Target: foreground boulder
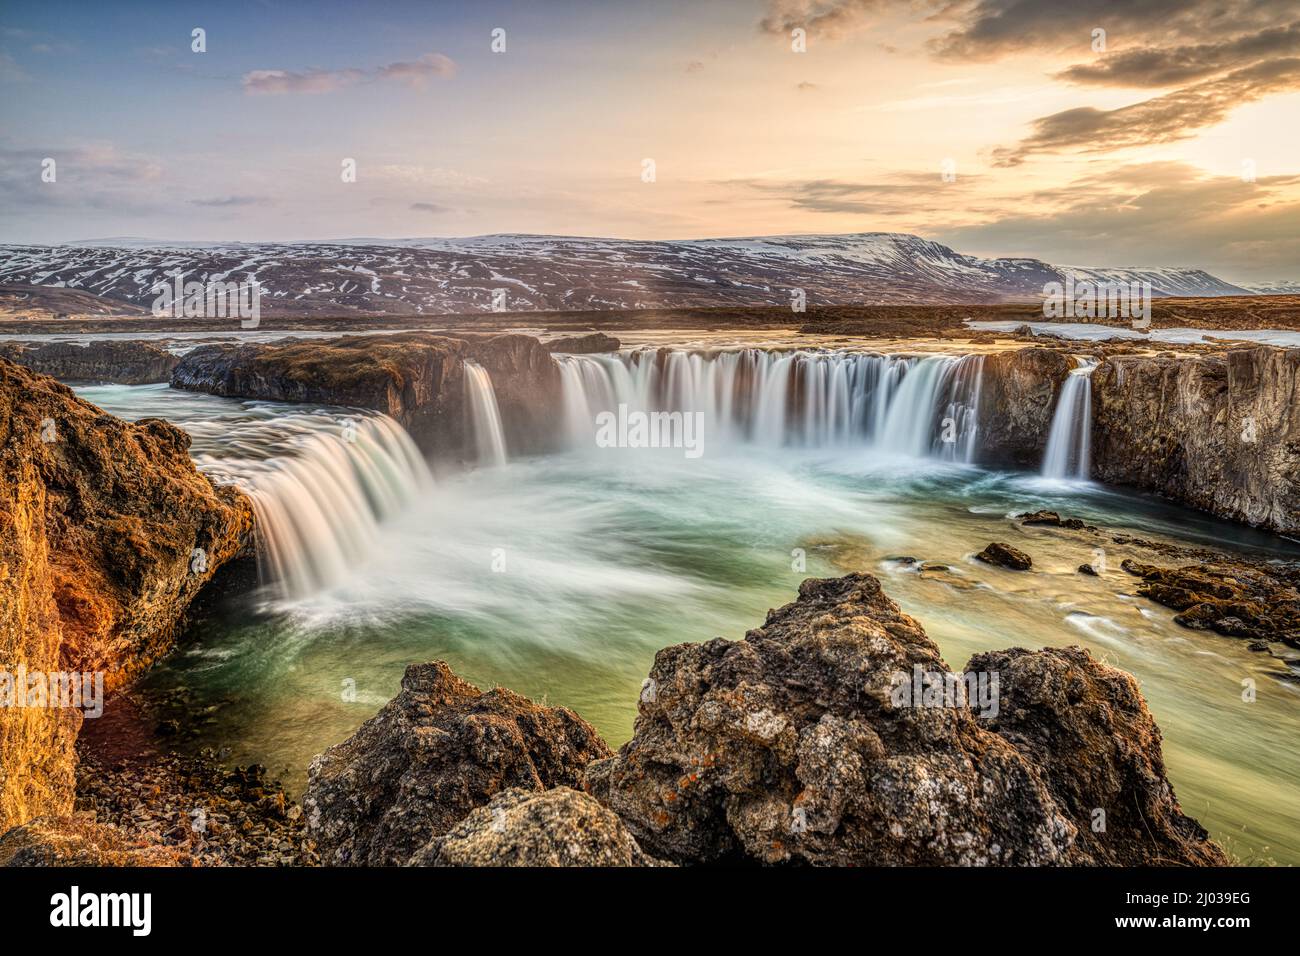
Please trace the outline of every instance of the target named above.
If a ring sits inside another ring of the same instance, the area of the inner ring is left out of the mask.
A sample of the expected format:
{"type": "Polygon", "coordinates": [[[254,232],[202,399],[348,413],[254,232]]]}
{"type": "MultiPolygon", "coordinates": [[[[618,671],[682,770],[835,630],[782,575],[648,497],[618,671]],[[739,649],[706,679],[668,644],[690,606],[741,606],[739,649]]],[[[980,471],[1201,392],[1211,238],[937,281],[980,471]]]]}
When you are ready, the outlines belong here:
{"type": "Polygon", "coordinates": [[[1093,371],[1092,477],[1099,480],[1153,491],[1184,504],[1230,519],[1285,533],[1300,532],[1300,350],[1263,346],[1202,355],[1111,356],[1093,371]]]}
{"type": "Polygon", "coordinates": [[[1084,648],[1068,647],[1032,652],[1019,648],[976,655],[967,665],[967,671],[999,674],[1000,694],[998,713],[987,720],[987,728],[1003,737],[1034,763],[1057,805],[1078,828],[1067,861],[1076,864],[1127,866],[1162,865],[1226,865],[1229,861],[1196,820],[1183,815],[1168,783],[1162,757],[1161,734],[1144,702],[1133,676],[1095,661],[1084,648]]]}
{"type": "Polygon", "coordinates": [[[962,689],[919,624],[898,609],[869,574],[803,582],[798,600],[776,611],[742,640],[680,645],[658,652],[643,694],[633,737],[618,753],[587,768],[587,789],[621,817],[648,854],[681,863],[741,861],[830,865],[1011,865],[1125,863],[1164,864],[1223,863],[1227,860],[1195,822],[1183,816],[1163,773],[1158,732],[1131,677],[1097,662],[1078,649],[1007,653],[971,661],[976,698],[922,692],[933,687],[962,689]],[[1141,840],[1132,839],[1135,817],[1120,805],[1141,808],[1147,828],[1141,840]],[[1091,834],[1097,808],[1115,821],[1105,834],[1091,834]]]}
{"type": "Polygon", "coordinates": [[[0,355],[34,371],[65,381],[102,382],[132,385],[167,382],[180,359],[175,355],[147,341],[96,341],[86,344],[55,342],[36,344],[14,343],[0,346],[0,355]]]}
{"type": "Polygon", "coordinates": [[[413,857],[409,864],[418,866],[471,867],[505,866],[540,867],[615,866],[619,867],[659,865],[644,853],[618,817],[589,796],[566,786],[540,792],[512,789],[496,795],[488,805],[476,809],[446,834],[433,840],[413,857]]]}
{"type": "Polygon", "coordinates": [[[455,676],[444,662],[408,666],[400,693],[346,741],[324,752],[312,762],[302,804],[307,815],[309,835],[315,839],[323,863],[338,865],[400,865],[500,792],[513,787],[534,792],[562,786],[581,787],[583,769],[591,761],[609,755],[609,750],[593,728],[569,709],[542,706],[503,688],[484,692],[455,676]]]}
{"type": "Polygon", "coordinates": [[[171,867],[196,865],[193,857],[179,849],[149,844],[114,826],[68,817],[43,817],[14,828],[0,836],[0,867],[48,867],[52,866],[91,867],[171,867]]]}
{"type": "MultiPolygon", "coordinates": [[[[192,601],[223,565],[252,546],[253,510],[247,497],[233,488],[218,488],[196,470],[188,454],[189,436],[159,419],[128,423],[107,414],[53,380],[0,359],[0,667],[11,673],[102,672],[105,690],[121,685],[169,649],[192,601]]],[[[37,815],[67,815],[72,810],[74,743],[81,712],[70,707],[0,707],[0,832],[37,815]]]]}

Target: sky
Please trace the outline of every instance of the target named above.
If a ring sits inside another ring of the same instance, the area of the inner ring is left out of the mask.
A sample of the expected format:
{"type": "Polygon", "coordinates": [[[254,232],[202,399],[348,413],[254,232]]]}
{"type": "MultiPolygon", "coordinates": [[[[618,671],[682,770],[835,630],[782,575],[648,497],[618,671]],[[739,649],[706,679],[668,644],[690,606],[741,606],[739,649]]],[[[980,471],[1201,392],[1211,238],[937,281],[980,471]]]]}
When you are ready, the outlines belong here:
{"type": "Polygon", "coordinates": [[[40,244],[123,236],[194,242],[462,236],[509,232],[658,239],[887,231],[919,234],[973,255],[1037,257],[1061,265],[1199,267],[1239,284],[1300,279],[1300,6],[1293,0],[620,0],[504,2],[85,2],[6,0],[0,8],[0,242],[40,244]]]}

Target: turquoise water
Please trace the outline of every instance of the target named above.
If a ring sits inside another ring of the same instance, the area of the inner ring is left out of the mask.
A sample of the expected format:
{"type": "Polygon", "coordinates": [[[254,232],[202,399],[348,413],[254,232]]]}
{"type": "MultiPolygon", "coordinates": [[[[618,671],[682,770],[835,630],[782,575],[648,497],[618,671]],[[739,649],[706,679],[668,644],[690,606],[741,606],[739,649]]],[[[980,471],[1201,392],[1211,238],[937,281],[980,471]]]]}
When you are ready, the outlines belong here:
{"type": "MultiPolygon", "coordinates": [[[[980,650],[1083,644],[1098,657],[1135,674],[1165,735],[1165,761],[1182,804],[1243,860],[1300,863],[1300,689],[1285,680],[1285,665],[1235,639],[1183,629],[1172,622],[1173,612],[1133,595],[1136,579],[1118,569],[1123,557],[1160,562],[1142,549],[1060,529],[1019,527],[1008,515],[1044,507],[1151,539],[1283,554],[1291,544],[1147,498],[1100,488],[848,449],[832,453],[740,447],[690,460],[679,450],[593,449],[512,461],[503,467],[449,473],[377,530],[380,545],[329,588],[290,600],[255,594],[228,608],[148,677],[147,688],[158,693],[183,687],[205,715],[196,743],[227,748],[229,762],[261,762],[300,786],[310,757],[345,737],[393,695],[407,663],[440,658],[481,688],[496,684],[579,711],[615,746],[630,736],[639,688],[657,649],[676,643],[740,637],[772,608],[792,599],[802,578],[863,570],[879,575],[889,595],[923,623],[954,669],[980,650]],[[1028,575],[984,566],[970,557],[991,540],[1006,541],[1032,554],[1036,570],[1028,575]],[[925,575],[890,557],[906,555],[951,566],[947,574],[925,575]],[[1074,573],[1102,545],[1107,569],[1098,579],[1074,573]],[[1245,678],[1258,687],[1254,703],[1241,700],[1245,678]]],[[[204,435],[195,451],[213,458],[251,453],[239,436],[249,417],[296,414],[294,407],[238,402],[150,387],[82,389],[86,397],[123,416],[163,415],[204,435]]]]}

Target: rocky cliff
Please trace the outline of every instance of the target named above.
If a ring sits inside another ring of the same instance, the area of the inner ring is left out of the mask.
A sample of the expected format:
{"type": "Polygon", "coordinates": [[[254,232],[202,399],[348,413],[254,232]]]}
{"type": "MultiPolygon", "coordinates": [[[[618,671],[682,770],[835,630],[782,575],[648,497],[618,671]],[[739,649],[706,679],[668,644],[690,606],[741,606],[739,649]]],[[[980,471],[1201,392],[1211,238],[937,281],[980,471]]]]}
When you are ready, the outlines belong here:
{"type": "MultiPolygon", "coordinates": [[[[66,386],[0,359],[0,667],[12,676],[21,666],[29,672],[103,672],[107,689],[123,684],[169,648],[190,603],[225,563],[251,545],[252,503],[234,488],[217,488],[194,468],[188,454],[189,438],[183,431],[157,419],[126,423],[77,398],[66,386]]],[[[44,706],[0,709],[0,832],[36,815],[68,813],[73,791],[73,745],[80,712],[44,706]]]]}
{"type": "Polygon", "coordinates": [[[978,416],[979,428],[978,461],[992,466],[1038,469],[1041,465],[1060,388],[1075,363],[1068,353],[1055,349],[1035,347],[986,355],[983,360],[978,416]]]}
{"type": "Polygon", "coordinates": [[[326,341],[294,341],[255,345],[210,345],[195,349],[177,366],[170,381],[173,387],[228,396],[361,407],[379,410],[399,421],[426,452],[453,457],[465,454],[469,438],[464,379],[465,361],[479,362],[491,375],[510,450],[529,451],[544,448],[560,406],[559,367],[535,337],[520,335],[450,337],[421,332],[392,335],[349,336],[326,341]]]}
{"type": "Polygon", "coordinates": [[[1224,517],[1284,533],[1300,532],[1300,350],[1264,346],[1201,355],[1111,356],[1093,372],[1093,478],[1155,492],[1177,501],[1224,517]]]}
{"type": "Polygon", "coordinates": [[[88,382],[105,382],[132,385],[167,382],[174,368],[180,361],[179,357],[149,342],[102,340],[83,345],[74,343],[54,342],[39,344],[8,343],[0,346],[0,355],[34,371],[65,381],[88,382]]]}

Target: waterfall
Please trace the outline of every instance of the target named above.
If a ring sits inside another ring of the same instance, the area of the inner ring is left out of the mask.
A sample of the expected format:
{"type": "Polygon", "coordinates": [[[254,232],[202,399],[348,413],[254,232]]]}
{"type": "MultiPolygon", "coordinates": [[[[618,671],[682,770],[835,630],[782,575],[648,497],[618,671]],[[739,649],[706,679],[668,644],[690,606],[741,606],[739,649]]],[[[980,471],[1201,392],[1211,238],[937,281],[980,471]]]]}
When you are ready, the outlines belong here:
{"type": "Polygon", "coordinates": [[[771,352],[755,349],[713,352],[645,349],[624,354],[555,356],[561,369],[566,435],[571,448],[594,447],[595,416],[625,403],[631,410],[698,412],[705,414],[705,443],[748,443],[771,447],[872,447],[891,454],[971,462],[976,451],[977,415],[983,361],[981,356],[889,356],[881,354],[813,351],[771,352]]]}
{"type": "Polygon", "coordinates": [[[466,361],[464,365],[464,378],[468,408],[476,449],[478,464],[496,466],[506,464],[507,456],[503,425],[493,386],[488,372],[477,363],[466,361]]]}
{"type": "Polygon", "coordinates": [[[376,546],[380,523],[397,515],[432,486],[432,478],[417,448],[402,427],[385,415],[359,412],[348,416],[309,413],[241,424],[239,451],[244,457],[199,455],[197,465],[216,480],[237,484],[247,492],[254,503],[260,576],[284,598],[301,597],[343,582],[352,568],[363,562],[376,546]]]}
{"type": "Polygon", "coordinates": [[[1086,480],[1090,477],[1091,386],[1091,374],[1096,365],[1095,359],[1079,359],[1079,366],[1071,371],[1061,388],[1050,429],[1041,472],[1044,478],[1086,480]]]}

